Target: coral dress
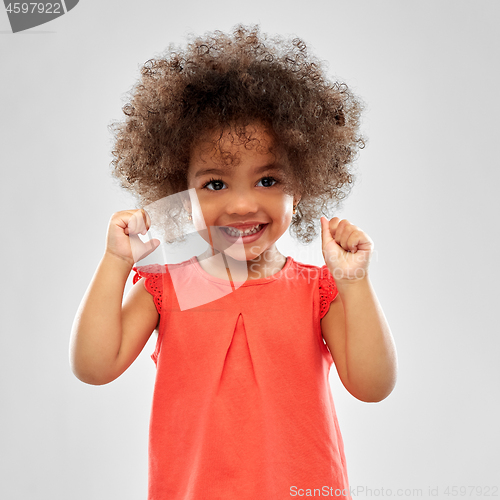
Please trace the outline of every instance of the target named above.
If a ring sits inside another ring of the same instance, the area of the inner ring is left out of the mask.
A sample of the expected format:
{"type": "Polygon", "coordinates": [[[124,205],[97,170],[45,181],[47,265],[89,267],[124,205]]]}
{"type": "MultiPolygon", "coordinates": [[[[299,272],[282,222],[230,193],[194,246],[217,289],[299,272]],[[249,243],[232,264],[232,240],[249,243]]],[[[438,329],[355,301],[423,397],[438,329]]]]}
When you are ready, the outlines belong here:
{"type": "Polygon", "coordinates": [[[338,293],[328,268],[302,264],[288,257],[283,269],[270,277],[247,281],[229,294],[230,283],[207,274],[194,257],[182,263],[164,266],[152,265],[135,268],[134,283],[145,277],[145,287],[151,293],[160,316],[156,349],[152,356],[157,368],[150,423],[148,500],[279,500],[307,494],[307,490],[336,498],[350,498],[343,444],[328,380],[332,357],[321,335],[320,321],[338,293]],[[180,309],[172,278],[182,279],[182,289],[194,295],[207,280],[225,294],[216,300],[185,310],[180,309]]]}

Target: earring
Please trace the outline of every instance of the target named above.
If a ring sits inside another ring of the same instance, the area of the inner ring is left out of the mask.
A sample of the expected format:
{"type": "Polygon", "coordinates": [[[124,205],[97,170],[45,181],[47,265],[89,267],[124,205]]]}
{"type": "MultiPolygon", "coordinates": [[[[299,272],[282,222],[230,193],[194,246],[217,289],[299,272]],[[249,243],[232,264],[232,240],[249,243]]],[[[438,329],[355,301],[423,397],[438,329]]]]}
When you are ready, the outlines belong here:
{"type": "Polygon", "coordinates": [[[192,221],[192,217],[191,213],[188,213],[188,220],[191,221],[192,221]]]}
{"type": "Polygon", "coordinates": [[[297,214],[296,213],[296,209],[298,205],[299,204],[297,204],[293,206],[293,215],[297,214]]]}

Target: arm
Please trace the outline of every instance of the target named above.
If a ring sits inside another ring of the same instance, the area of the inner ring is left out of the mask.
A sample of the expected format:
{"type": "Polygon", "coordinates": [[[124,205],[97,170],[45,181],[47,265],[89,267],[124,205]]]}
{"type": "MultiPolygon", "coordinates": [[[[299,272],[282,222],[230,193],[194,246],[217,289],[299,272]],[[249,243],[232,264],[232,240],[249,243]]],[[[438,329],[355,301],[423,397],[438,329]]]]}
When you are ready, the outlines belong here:
{"type": "MultiPolygon", "coordinates": [[[[101,385],[111,382],[123,373],[138,356],[158,323],[159,315],[154,304],[153,298],[146,290],[142,280],[133,286],[124,303],[122,304],[125,285],[135,260],[132,254],[129,234],[135,234],[129,228],[129,222],[136,211],[125,211],[114,214],[110,222],[106,251],[87,290],[76,315],[72,329],[70,343],[70,365],[75,376],[88,384],[101,385]]],[[[143,228],[139,227],[135,232],[136,235],[143,228]]],[[[149,226],[149,220],[144,222],[149,226]]]]}
{"type": "Polygon", "coordinates": [[[127,369],[142,350],[157,325],[159,316],[151,295],[145,290],[143,280],[134,285],[122,306],[123,293],[126,281],[131,269],[123,261],[112,255],[105,255],[101,261],[89,287],[80,305],[73,324],[70,343],[70,362],[73,373],[82,381],[94,385],[101,385],[113,381],[127,369]]]}
{"type": "Polygon", "coordinates": [[[328,220],[322,216],[322,248],[326,264],[335,281],[339,293],[321,323],[322,331],[335,363],[342,382],[348,391],[356,398],[366,402],[375,402],[380,401],[389,395],[395,385],[397,366],[396,352],[390,329],[369,278],[368,269],[374,245],[370,237],[362,230],[345,219],[341,221],[338,217],[328,220]]]}
{"type": "Polygon", "coordinates": [[[395,347],[389,326],[367,274],[362,280],[338,280],[336,283],[339,294],[331,304],[328,312],[321,321],[322,332],[333,358],[342,383],[353,396],[362,401],[369,402],[378,402],[387,397],[392,391],[396,382],[397,360],[395,347]]]}

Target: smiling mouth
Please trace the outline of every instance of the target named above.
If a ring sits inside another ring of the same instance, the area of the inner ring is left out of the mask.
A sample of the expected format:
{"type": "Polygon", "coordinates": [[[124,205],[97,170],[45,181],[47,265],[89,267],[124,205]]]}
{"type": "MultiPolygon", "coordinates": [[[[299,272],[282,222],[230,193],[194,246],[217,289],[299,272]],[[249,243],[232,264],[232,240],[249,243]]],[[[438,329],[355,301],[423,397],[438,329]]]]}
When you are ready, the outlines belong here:
{"type": "Polygon", "coordinates": [[[242,237],[252,235],[258,233],[263,227],[267,225],[268,224],[260,224],[256,226],[255,226],[244,231],[241,231],[235,228],[228,226],[224,227],[223,230],[229,235],[234,237],[238,237],[240,236],[242,237]]]}
{"type": "Polygon", "coordinates": [[[244,231],[239,230],[230,226],[220,227],[223,231],[230,239],[234,241],[241,237],[243,241],[257,237],[264,231],[268,224],[260,224],[244,231]]]}

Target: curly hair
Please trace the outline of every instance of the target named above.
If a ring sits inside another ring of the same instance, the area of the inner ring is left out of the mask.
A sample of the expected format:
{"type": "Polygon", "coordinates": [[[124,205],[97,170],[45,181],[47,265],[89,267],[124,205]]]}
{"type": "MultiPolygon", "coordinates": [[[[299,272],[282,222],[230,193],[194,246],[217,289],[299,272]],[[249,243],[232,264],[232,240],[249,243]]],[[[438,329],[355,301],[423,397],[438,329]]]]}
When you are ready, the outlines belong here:
{"type": "MultiPolygon", "coordinates": [[[[255,122],[265,123],[278,144],[285,152],[289,161],[285,190],[290,193],[301,193],[301,199],[289,230],[301,243],[309,243],[316,237],[319,217],[337,209],[348,194],[354,181],[353,164],[359,149],[364,148],[364,139],[358,132],[363,104],[344,83],[329,80],[322,61],[309,54],[305,42],[298,38],[288,39],[261,34],[259,26],[237,25],[231,34],[216,31],[201,37],[191,37],[185,48],[170,45],[165,53],[143,64],[140,79],[128,94],[128,101],[122,108],[126,116],[122,122],[115,122],[110,127],[115,139],[112,164],[113,173],[122,186],[134,194],[142,207],[162,198],[188,189],[187,175],[192,147],[209,131],[231,129],[241,138],[246,125],[255,122]]],[[[173,217],[175,224],[185,223],[178,217],[173,217]]]]}

